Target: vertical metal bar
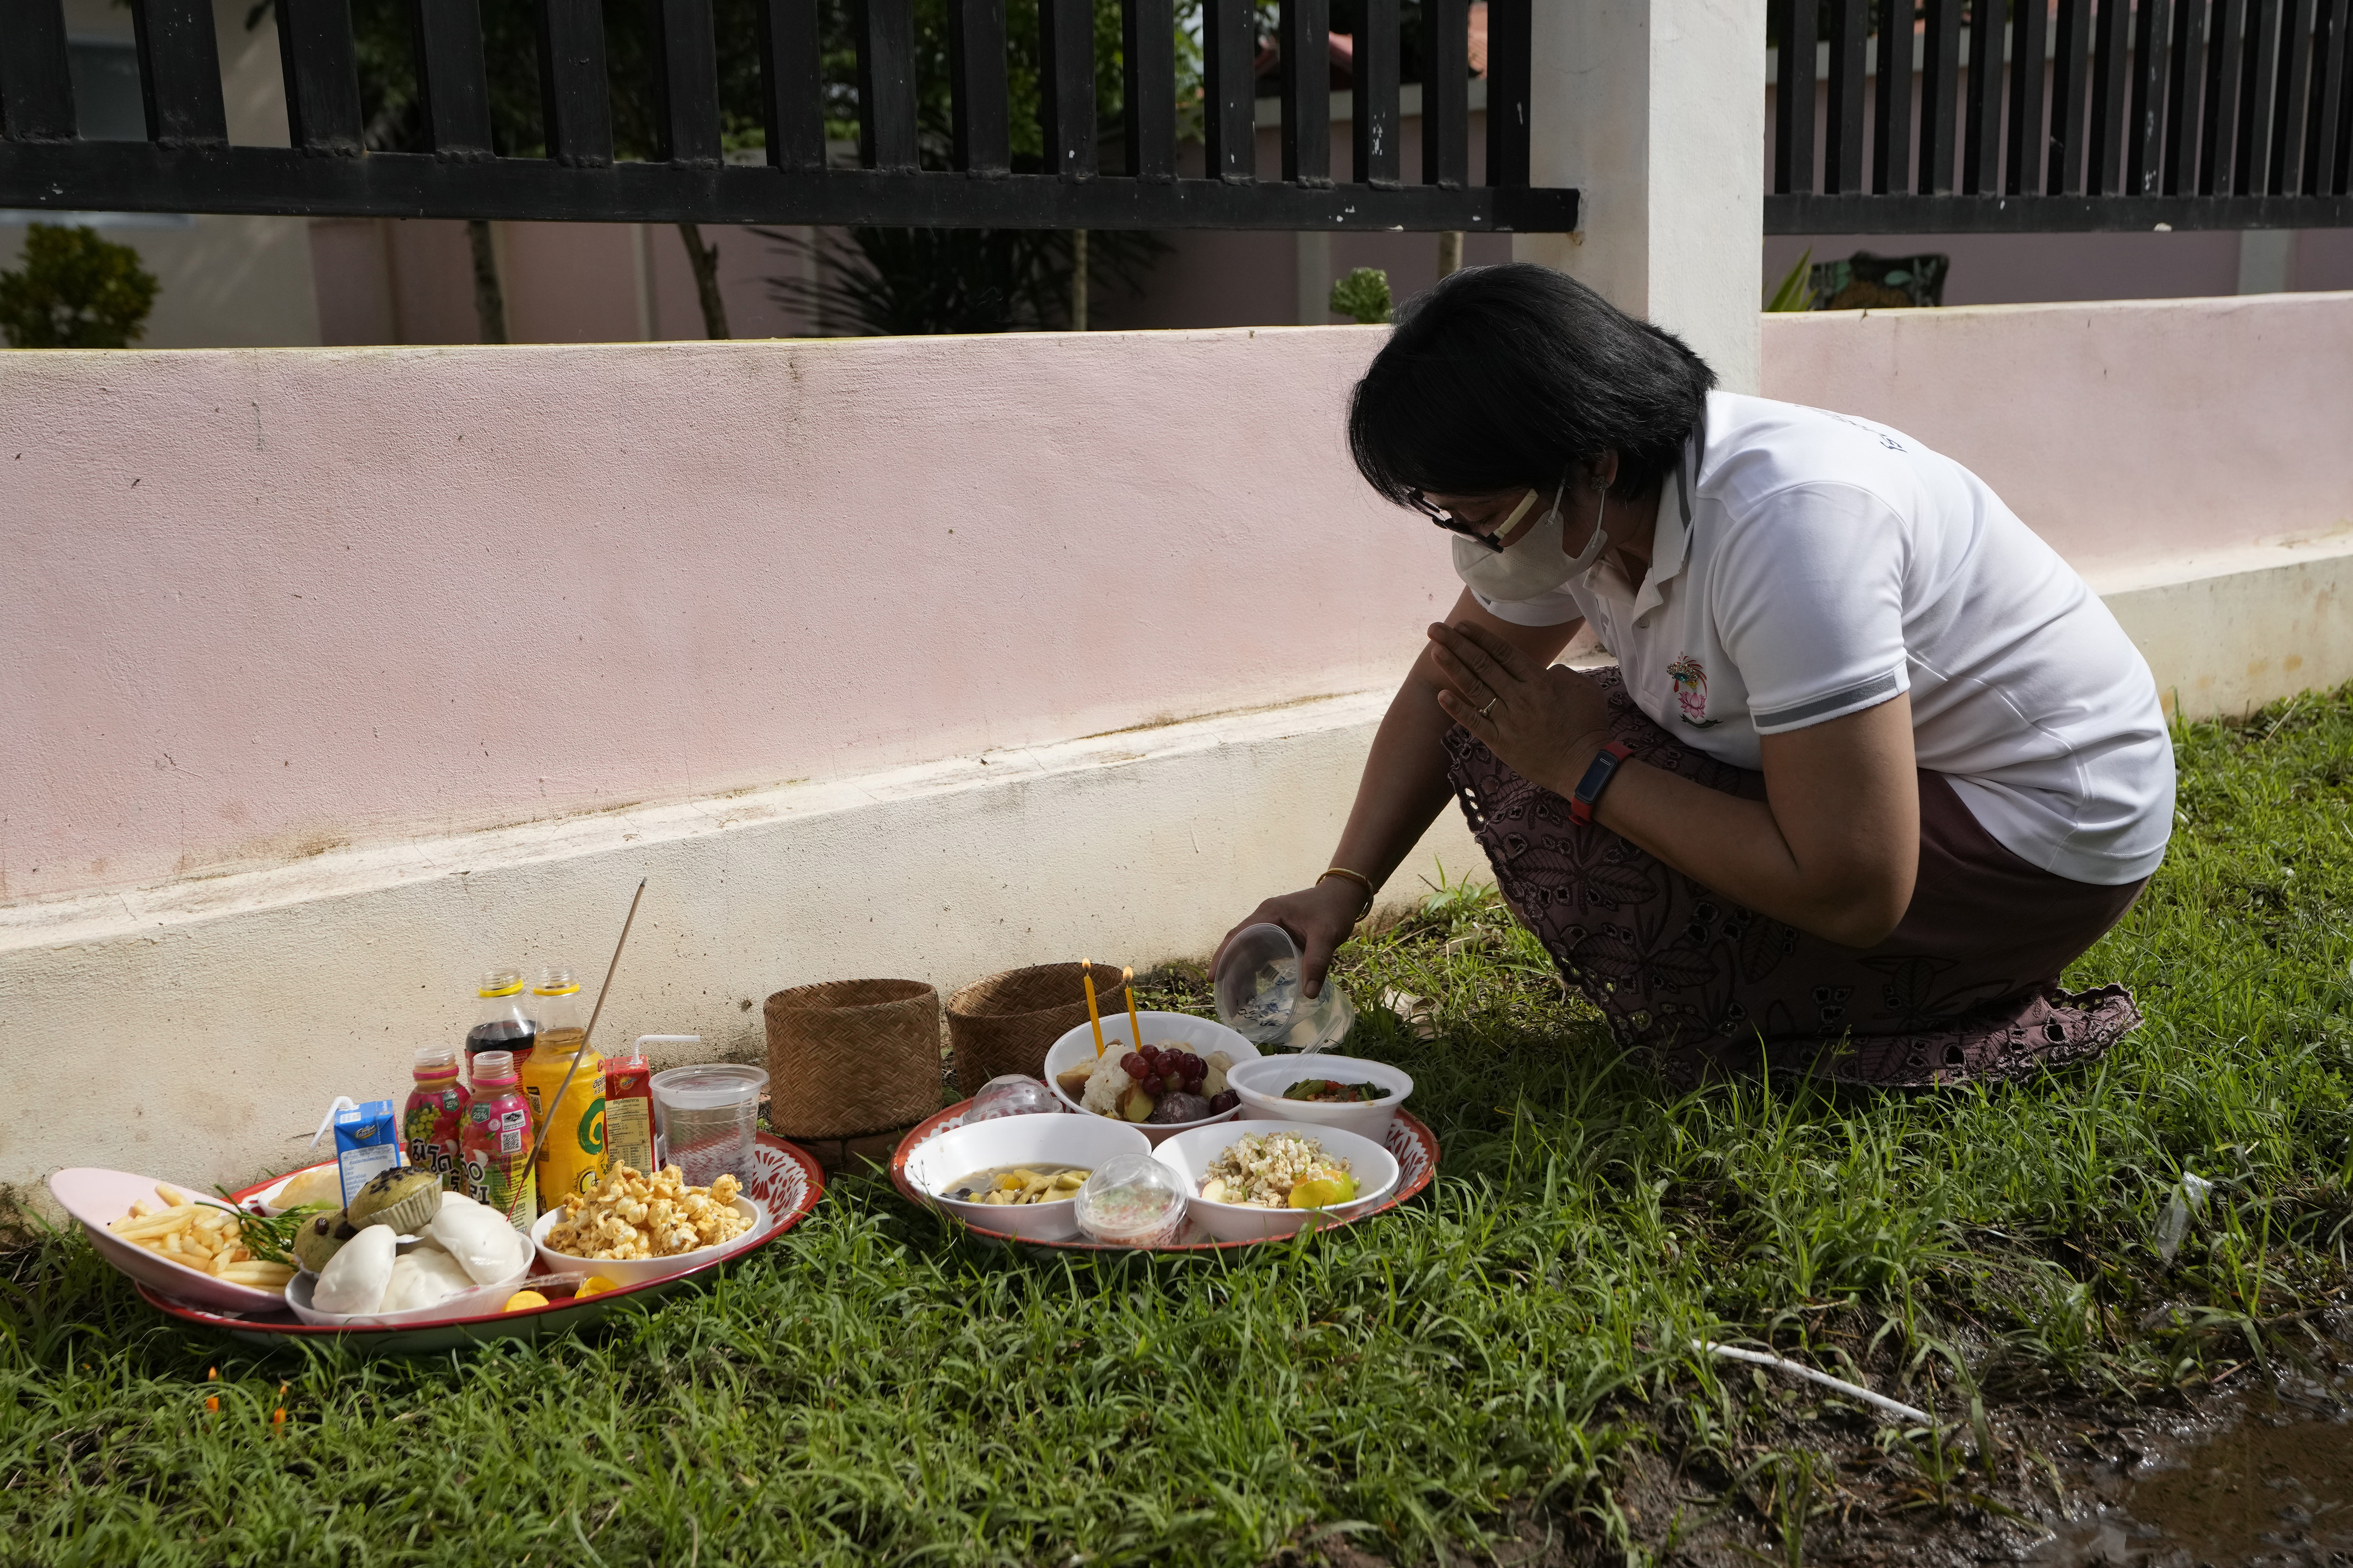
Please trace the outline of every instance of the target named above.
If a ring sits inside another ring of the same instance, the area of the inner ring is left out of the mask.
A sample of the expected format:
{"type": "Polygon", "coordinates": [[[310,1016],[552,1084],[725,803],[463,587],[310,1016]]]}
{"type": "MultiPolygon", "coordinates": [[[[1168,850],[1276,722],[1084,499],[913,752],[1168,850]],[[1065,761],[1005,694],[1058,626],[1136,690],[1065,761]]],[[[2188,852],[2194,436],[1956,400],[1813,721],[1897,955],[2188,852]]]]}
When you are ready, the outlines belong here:
{"type": "Polygon", "coordinates": [[[2131,61],[2128,117],[2125,131],[2125,168],[2122,193],[2143,195],[2158,194],[2164,183],[2165,155],[2164,127],[2167,116],[2165,95],[2168,74],[2168,16],[2166,0],[2140,0],[2131,61]]]}
{"type": "Polygon", "coordinates": [[[0,50],[0,134],[11,140],[69,140],[77,134],[66,34],[60,0],[0,0],[0,37],[8,40],[0,50]]]}
{"type": "Polygon", "coordinates": [[[2002,82],[2003,0],[1971,0],[1969,39],[1969,74],[1962,158],[1962,192],[1968,195],[1989,194],[1999,189],[2000,117],[2002,82]]]}
{"type": "Polygon", "coordinates": [[[1355,182],[1392,189],[1402,183],[1402,157],[1399,141],[1401,58],[1399,0],[1357,0],[1358,22],[1353,54],[1352,173],[1355,182]]]}
{"type": "Polygon", "coordinates": [[[588,167],[609,165],[613,158],[609,92],[602,9],[599,0],[539,0],[540,62],[547,155],[560,164],[588,167]]]}
{"type": "Polygon", "coordinates": [[[210,0],[132,0],[132,5],[149,140],[166,145],[226,143],[226,112],[210,0]]]}
{"type": "Polygon", "coordinates": [[[766,163],[773,167],[794,169],[823,169],[827,161],[821,104],[821,61],[817,0],[755,0],[761,67],[761,104],[766,134],[766,163]]]}
{"type": "Polygon", "coordinates": [[[1872,190],[1874,194],[1902,194],[1911,190],[1910,149],[1911,84],[1915,60],[1913,0],[1878,0],[1879,50],[1873,109],[1874,157],[1872,190]]]}
{"type": "Polygon", "coordinates": [[[1253,0],[1202,0],[1205,161],[1208,177],[1237,183],[1255,181],[1255,88],[1256,22],[1253,0]]]}
{"type": "Polygon", "coordinates": [[[2316,7],[2316,68],[2310,115],[2306,128],[2303,191],[2310,195],[2327,195],[2342,188],[2343,167],[2337,156],[2336,130],[2344,113],[2348,20],[2353,20],[2353,0],[2321,0],[2316,7]]]}
{"type": "Polygon", "coordinates": [[[363,119],[349,0],[277,0],[277,23],[291,146],[322,154],[351,156],[362,152],[363,119]]]}
{"type": "Polygon", "coordinates": [[[1459,189],[1469,184],[1468,95],[1468,37],[1469,0],[1423,0],[1423,93],[1421,124],[1424,184],[1459,189]]]}
{"type": "MultiPolygon", "coordinates": [[[[1314,186],[1330,185],[1330,112],[1329,0],[1282,0],[1279,19],[1280,84],[1282,98],[1282,176],[1284,181],[1314,186]]],[[[1426,99],[1424,132],[1429,132],[1426,99]]]]}
{"type": "Polygon", "coordinates": [[[1486,184],[1492,187],[1525,187],[1531,181],[1531,117],[1533,26],[1533,0],[1489,0],[1489,30],[1486,184]]]}
{"type": "Polygon", "coordinates": [[[1123,20],[1125,167],[1130,177],[1159,183],[1176,179],[1176,90],[1175,18],[1172,0],[1124,0],[1123,20]]]}
{"type": "Polygon", "coordinates": [[[1922,69],[1922,101],[1919,135],[1919,173],[1916,189],[1922,195],[1948,195],[1954,188],[1956,110],[1961,0],[1925,0],[1922,69]]]}
{"type": "Polygon", "coordinates": [[[2302,132],[2311,95],[2315,23],[2318,8],[2312,0],[2285,0],[2282,62],[2273,129],[2269,176],[2264,188],[2271,195],[2287,195],[2301,189],[2304,139],[2302,132]]]}
{"type": "Polygon", "coordinates": [[[2085,92],[2088,75],[2092,0],[2060,0],[2051,94],[2050,156],[2046,189],[2054,194],[2077,195],[2083,193],[2085,138],[2085,92]]]}
{"type": "Polygon", "coordinates": [[[479,0],[413,0],[412,23],[420,113],[429,150],[445,158],[489,157],[494,149],[479,0]]]}
{"type": "Polygon", "coordinates": [[[2047,0],[2011,0],[2010,63],[2008,115],[2008,153],[2003,187],[2008,195],[2040,195],[2045,162],[2043,66],[2046,40],[2047,0]]]}
{"type": "Polygon", "coordinates": [[[1863,100],[1868,19],[1865,0],[1831,0],[1831,32],[1829,56],[1825,153],[1821,188],[1827,194],[1852,194],[1862,191],[1865,129],[1863,100]]]}
{"type": "Polygon", "coordinates": [[[1776,93],[1776,139],[1774,155],[1774,191],[1778,194],[1810,193],[1815,190],[1813,132],[1815,66],[1816,0],[1771,0],[1777,17],[1779,40],[1776,93]]]}
{"type": "Polygon", "coordinates": [[[1039,118],[1046,174],[1087,180],[1098,174],[1098,159],[1092,0],[1039,0],[1039,118]]]}
{"type": "MultiPolygon", "coordinates": [[[[2342,195],[2348,194],[2348,176],[2353,176],[2353,102],[2340,102],[2333,120],[2333,128],[2325,132],[2334,139],[2334,151],[2329,159],[2328,194],[2342,195]]],[[[2332,13],[2332,39],[2353,33],[2345,10],[2340,7],[2332,13]]],[[[2345,57],[2345,72],[2353,75],[2353,37],[2348,37],[2340,47],[2345,57]]]]}
{"type": "Polygon", "coordinates": [[[2100,0],[2094,30],[2095,66],[2092,75],[2084,190],[2094,195],[2116,195],[2122,188],[2126,119],[2130,95],[2126,72],[2130,20],[2129,0],[2100,0]]]}
{"type": "Polygon", "coordinates": [[[2207,98],[2200,143],[2199,194],[2231,194],[2241,80],[2241,57],[2244,45],[2247,0],[2214,0],[2214,33],[2209,43],[2207,98]]]}
{"type": "Polygon", "coordinates": [[[2280,63],[2281,0],[2251,0],[2245,32],[2244,52],[2240,72],[2240,92],[2231,189],[2240,195],[2260,193],[2267,187],[2270,175],[2269,156],[2274,95],[2280,63]]]}
{"type": "Polygon", "coordinates": [[[2205,17],[2210,0],[2173,0],[2172,37],[2168,68],[2163,188],[2166,195],[2193,194],[2197,188],[2197,130],[2204,78],[2205,17]]]}
{"type": "Polygon", "coordinates": [[[914,78],[913,0],[860,0],[856,39],[860,125],[860,163],[868,168],[913,172],[918,166],[916,86],[914,78]]]}
{"type": "Polygon", "coordinates": [[[659,0],[653,29],[653,58],[660,156],[665,162],[712,168],[720,163],[723,153],[716,74],[715,31],[712,0],[659,0]]]}
{"type": "Polygon", "coordinates": [[[1009,109],[1007,68],[1008,26],[1005,0],[948,0],[953,165],[960,171],[993,174],[1009,172],[1009,109]]]}

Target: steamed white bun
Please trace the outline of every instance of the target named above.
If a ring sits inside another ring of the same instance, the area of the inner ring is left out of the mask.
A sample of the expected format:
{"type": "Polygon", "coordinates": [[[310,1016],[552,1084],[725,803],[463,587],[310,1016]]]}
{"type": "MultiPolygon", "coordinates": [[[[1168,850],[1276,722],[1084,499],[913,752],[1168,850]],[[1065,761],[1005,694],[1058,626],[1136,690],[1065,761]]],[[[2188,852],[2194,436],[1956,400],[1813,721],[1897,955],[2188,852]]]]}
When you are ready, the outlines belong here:
{"type": "Polygon", "coordinates": [[[313,1294],[313,1303],[320,1311],[339,1314],[366,1313],[379,1310],[395,1266],[397,1237],[388,1226],[364,1226],[332,1258],[321,1272],[313,1294]]]}
{"type": "Polygon", "coordinates": [[[474,1282],[454,1258],[445,1253],[420,1248],[396,1259],[379,1310],[386,1312],[405,1311],[435,1306],[450,1297],[473,1289],[474,1282]]]}
{"type": "Polygon", "coordinates": [[[531,1255],[529,1239],[501,1215],[484,1205],[470,1203],[451,1206],[447,1201],[427,1226],[431,1235],[462,1268],[475,1284],[490,1285],[510,1278],[527,1264],[531,1255]]]}

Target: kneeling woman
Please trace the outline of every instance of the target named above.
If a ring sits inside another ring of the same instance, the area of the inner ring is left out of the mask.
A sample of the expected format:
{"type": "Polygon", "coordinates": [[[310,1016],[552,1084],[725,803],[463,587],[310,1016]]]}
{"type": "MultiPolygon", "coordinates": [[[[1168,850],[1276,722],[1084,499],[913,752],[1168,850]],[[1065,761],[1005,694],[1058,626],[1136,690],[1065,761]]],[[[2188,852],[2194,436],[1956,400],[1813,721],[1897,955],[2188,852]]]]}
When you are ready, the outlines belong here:
{"type": "Polygon", "coordinates": [[[1684,344],[1548,269],[1517,265],[1458,272],[1408,311],[1355,392],[1349,438],[1373,488],[1448,531],[1464,594],[1408,676],[1380,729],[1331,870],[1312,888],[1270,900],[1255,913],[1293,931],[1312,980],[1449,798],[1458,797],[1511,903],[1622,1043],[1680,1083],[1762,1067],[1882,1085],[2011,1077],[2097,1055],[2138,1019],[2121,987],[2071,995],[2056,984],[2063,969],[2121,918],[2162,858],[2174,810],[2170,744],[2148,668],[2099,599],[1974,474],[1903,434],[1859,418],[1712,390],[1715,375],[1684,344]],[[1620,666],[1582,674],[1551,663],[1588,622],[1620,666]]]}

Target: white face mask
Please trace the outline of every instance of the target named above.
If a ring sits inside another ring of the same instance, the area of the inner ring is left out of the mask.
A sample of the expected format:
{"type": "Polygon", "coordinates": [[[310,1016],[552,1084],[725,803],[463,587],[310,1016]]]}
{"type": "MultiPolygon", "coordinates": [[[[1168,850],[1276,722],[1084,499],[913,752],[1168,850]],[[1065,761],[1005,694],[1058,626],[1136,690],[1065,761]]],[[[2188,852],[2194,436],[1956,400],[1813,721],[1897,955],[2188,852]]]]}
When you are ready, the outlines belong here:
{"type": "MultiPolygon", "coordinates": [[[[1453,542],[1453,565],[1459,578],[1482,597],[1505,603],[1536,598],[1588,572],[1609,542],[1601,526],[1606,504],[1606,486],[1589,542],[1574,559],[1562,547],[1563,523],[1560,508],[1567,482],[1566,475],[1550,508],[1518,542],[1499,552],[1487,550],[1469,539],[1457,536],[1453,542]]],[[[1535,499],[1533,494],[1495,531],[1498,535],[1508,532],[1535,499]]]]}

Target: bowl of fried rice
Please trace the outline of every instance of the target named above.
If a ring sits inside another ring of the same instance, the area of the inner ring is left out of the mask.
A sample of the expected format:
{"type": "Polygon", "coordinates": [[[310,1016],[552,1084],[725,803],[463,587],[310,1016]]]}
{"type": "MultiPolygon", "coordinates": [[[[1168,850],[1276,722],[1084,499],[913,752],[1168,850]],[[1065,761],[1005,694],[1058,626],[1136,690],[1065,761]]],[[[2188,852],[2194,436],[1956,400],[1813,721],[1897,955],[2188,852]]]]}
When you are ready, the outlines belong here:
{"type": "Polygon", "coordinates": [[[1244,1241],[1290,1236],[1312,1221],[1353,1219],[1383,1203],[1399,1180],[1399,1163],[1385,1147],[1369,1139],[1340,1130],[1281,1121],[1236,1121],[1199,1128],[1171,1137],[1155,1147],[1155,1156],[1176,1170],[1187,1185],[1189,1216],[1215,1240],[1244,1241]],[[1291,1207],[1293,1189],[1303,1182],[1343,1173],[1356,1183],[1355,1196],[1326,1208],[1291,1207]]]}

